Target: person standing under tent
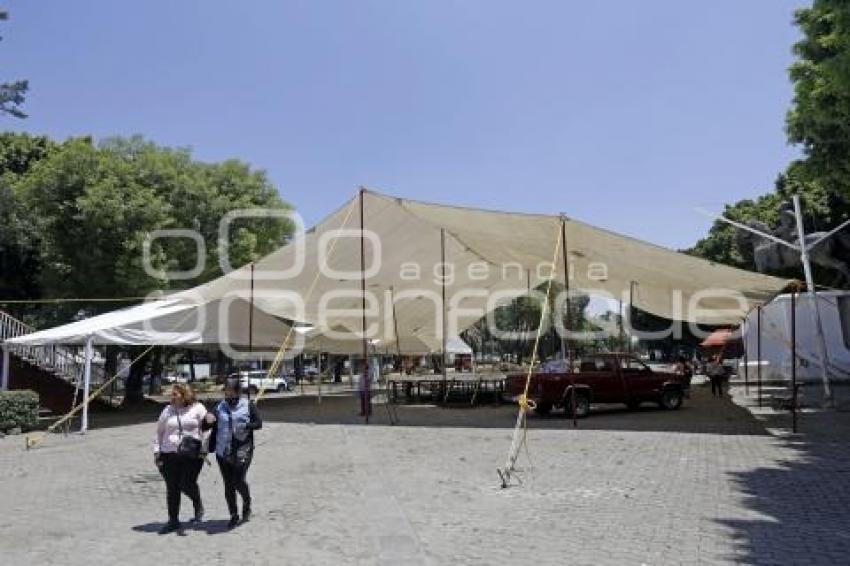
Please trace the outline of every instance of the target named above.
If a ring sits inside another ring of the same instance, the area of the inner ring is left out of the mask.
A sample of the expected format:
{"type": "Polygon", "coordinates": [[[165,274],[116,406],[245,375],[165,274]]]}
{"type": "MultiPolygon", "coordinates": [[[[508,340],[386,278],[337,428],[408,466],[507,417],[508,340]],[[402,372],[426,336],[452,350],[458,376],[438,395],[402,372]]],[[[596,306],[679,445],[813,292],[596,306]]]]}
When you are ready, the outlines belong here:
{"type": "Polygon", "coordinates": [[[710,380],[712,395],[723,399],[723,385],[725,378],[726,371],[722,363],[722,353],[718,353],[707,363],[706,371],[710,380]]]}
{"type": "Polygon", "coordinates": [[[242,500],[242,522],[248,522],[252,513],[252,499],[246,477],[253,458],[254,448],[254,431],[262,428],[262,420],[255,403],[246,397],[241,396],[239,379],[230,378],[225,381],[224,390],[224,397],[207,417],[205,426],[212,429],[209,441],[209,451],[215,453],[224,485],[225,498],[230,515],[229,528],[234,528],[239,524],[240,518],[237,506],[237,491],[242,500]]]}
{"type": "Polygon", "coordinates": [[[191,499],[194,507],[194,516],[190,522],[200,522],[203,518],[204,510],[197,481],[203,464],[202,449],[202,427],[207,411],[203,404],[197,402],[193,389],[188,384],[176,384],[172,387],[170,404],[164,408],[157,422],[156,440],[154,444],[155,462],[166,483],[168,522],[160,531],[160,535],[182,530],[179,520],[180,500],[181,492],[191,499]]]}

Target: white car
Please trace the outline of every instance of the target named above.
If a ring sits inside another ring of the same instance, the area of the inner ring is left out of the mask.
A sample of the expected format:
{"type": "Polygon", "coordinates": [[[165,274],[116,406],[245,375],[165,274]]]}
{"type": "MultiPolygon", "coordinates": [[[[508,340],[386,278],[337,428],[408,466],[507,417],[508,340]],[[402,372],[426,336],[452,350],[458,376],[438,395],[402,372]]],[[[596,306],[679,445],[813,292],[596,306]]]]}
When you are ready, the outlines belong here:
{"type": "Polygon", "coordinates": [[[260,391],[275,391],[280,393],[292,390],[293,386],[291,382],[285,377],[267,377],[267,372],[264,370],[253,370],[249,371],[243,371],[238,374],[234,374],[230,377],[239,377],[242,389],[247,390],[252,394],[256,394],[260,391]]]}

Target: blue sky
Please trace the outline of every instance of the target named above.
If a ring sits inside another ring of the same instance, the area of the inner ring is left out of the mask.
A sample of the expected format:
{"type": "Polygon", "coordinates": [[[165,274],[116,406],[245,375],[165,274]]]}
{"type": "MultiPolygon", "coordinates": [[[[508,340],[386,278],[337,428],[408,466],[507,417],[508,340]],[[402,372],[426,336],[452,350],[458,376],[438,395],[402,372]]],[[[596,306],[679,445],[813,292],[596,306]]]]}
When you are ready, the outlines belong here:
{"type": "Polygon", "coordinates": [[[263,170],[311,225],[351,196],[361,184],[394,194],[441,202],[536,212],[561,213],[672,248],[689,246],[705,233],[710,222],[693,211],[695,205],[720,211],[721,204],[765,192],[797,150],[786,143],[783,125],[792,92],[786,73],[797,31],[792,25],[793,10],[809,2],[785,0],[643,1],[377,1],[221,2],[206,0],[123,2],[106,1],[10,0],[3,3],[12,18],[1,28],[0,80],[27,78],[31,84],[25,122],[2,118],[2,127],[59,137],[92,133],[96,138],[139,133],[160,144],[192,147],[199,160],[240,158],[263,170]]]}

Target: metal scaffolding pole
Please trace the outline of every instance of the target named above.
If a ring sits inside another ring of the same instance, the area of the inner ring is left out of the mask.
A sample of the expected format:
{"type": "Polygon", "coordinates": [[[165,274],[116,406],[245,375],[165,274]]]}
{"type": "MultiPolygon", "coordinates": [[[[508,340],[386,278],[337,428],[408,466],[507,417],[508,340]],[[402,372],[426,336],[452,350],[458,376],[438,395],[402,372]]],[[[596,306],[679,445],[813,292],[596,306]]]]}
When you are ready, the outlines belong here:
{"type": "Polygon", "coordinates": [[[824,398],[827,404],[831,404],[832,398],[828,372],[828,356],[818,300],[812,276],[809,253],[805,240],[805,234],[800,204],[799,195],[794,195],[793,198],[800,251],[808,293],[812,304],[811,310],[818,338],[817,343],[821,366],[821,375],[824,392],[824,398]]]}

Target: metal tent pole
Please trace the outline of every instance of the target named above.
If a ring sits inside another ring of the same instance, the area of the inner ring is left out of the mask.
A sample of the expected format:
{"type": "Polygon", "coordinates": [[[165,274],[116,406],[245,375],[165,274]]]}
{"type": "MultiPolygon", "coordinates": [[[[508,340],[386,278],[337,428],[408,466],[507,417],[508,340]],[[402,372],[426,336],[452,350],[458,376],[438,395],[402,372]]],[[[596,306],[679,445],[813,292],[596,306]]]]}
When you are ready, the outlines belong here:
{"type": "Polygon", "coordinates": [[[442,352],[441,361],[444,393],[446,391],[447,383],[447,337],[446,294],[446,268],[445,229],[441,228],[440,232],[441,238],[441,271],[442,319],[442,352]]]}
{"type": "MultiPolygon", "coordinates": [[[[566,315],[565,328],[567,332],[571,329],[571,309],[568,258],[566,232],[566,216],[562,212],[560,216],[561,224],[561,238],[566,297],[565,304],[566,315]]],[[[577,429],[577,417],[575,409],[576,395],[575,387],[570,386],[570,407],[573,423],[573,427],[577,429]]],[[[566,354],[564,358],[567,363],[567,373],[571,373],[572,368],[571,359],[571,355],[566,343],[566,336],[562,336],[562,348],[566,354]]],[[[569,383],[573,385],[571,378],[569,383]]],[[[549,298],[547,295],[547,302],[549,298]]]]}
{"type": "Polygon", "coordinates": [[[757,308],[757,392],[758,406],[762,408],[762,354],[761,350],[762,336],[762,307],[760,304],[757,308]]]}
{"type": "Polygon", "coordinates": [[[359,193],[360,235],[361,298],[362,330],[362,346],[364,362],[361,389],[361,409],[366,424],[369,424],[369,420],[371,409],[370,383],[368,349],[366,309],[366,287],[365,264],[365,235],[364,212],[364,202],[365,188],[361,187],[359,193]]]}
{"type": "Polygon", "coordinates": [[[805,240],[805,234],[800,204],[799,194],[792,197],[795,211],[799,244],[801,256],[808,293],[812,304],[812,313],[818,338],[817,342],[821,365],[821,376],[823,384],[824,396],[827,405],[831,405],[832,397],[828,372],[828,356],[818,301],[813,280],[808,249],[805,240]]]}
{"type": "Polygon", "coordinates": [[[633,353],[633,343],[632,336],[633,322],[632,320],[634,312],[633,304],[634,302],[634,292],[635,282],[630,280],[629,285],[629,322],[630,330],[628,338],[628,348],[627,350],[630,355],[633,353]]]}
{"type": "Polygon", "coordinates": [[[317,403],[321,404],[322,398],[322,392],[321,388],[322,380],[322,353],[319,349],[317,360],[317,373],[318,371],[317,380],[317,403]]]}
{"type": "MultiPolygon", "coordinates": [[[[571,305],[570,294],[569,271],[566,232],[566,214],[560,213],[561,227],[561,233],[562,253],[565,291],[566,295],[565,300],[565,329],[567,332],[571,330],[571,305]]],[[[566,336],[562,336],[562,343],[563,359],[569,364],[571,363],[571,355],[569,351],[566,336]]],[[[572,368],[568,365],[568,370],[572,368]]]]}
{"type": "Polygon", "coordinates": [[[85,344],[84,357],[84,377],[83,404],[80,433],[85,434],[88,429],[89,398],[91,386],[91,365],[93,354],[93,336],[89,336],[85,344]]]}
{"type": "Polygon", "coordinates": [[[796,368],[797,364],[796,347],[796,296],[797,292],[795,288],[791,294],[791,371],[792,393],[792,432],[797,433],[797,391],[796,368]]]}
{"type": "Polygon", "coordinates": [[[742,336],[744,364],[744,377],[745,395],[749,394],[748,365],[748,334],[747,332],[749,328],[748,321],[746,317],[742,323],[742,336]]]}
{"type": "MultiPolygon", "coordinates": [[[[249,300],[248,333],[248,344],[249,356],[253,351],[253,321],[254,299],[254,261],[250,265],[250,277],[249,300]]],[[[251,393],[250,372],[247,379],[247,394],[249,401],[251,393]]],[[[262,382],[259,383],[258,391],[262,392],[262,382]]],[[[252,369],[249,365],[249,370],[252,369]]]]}
{"type": "Polygon", "coordinates": [[[623,351],[625,348],[625,340],[624,317],[623,319],[624,313],[623,302],[621,297],[619,301],[619,332],[620,330],[619,343],[620,351],[623,351]]]}
{"type": "Polygon", "coordinates": [[[2,346],[2,376],[0,376],[0,390],[9,390],[9,379],[10,353],[8,344],[3,343],[2,346]]]}

